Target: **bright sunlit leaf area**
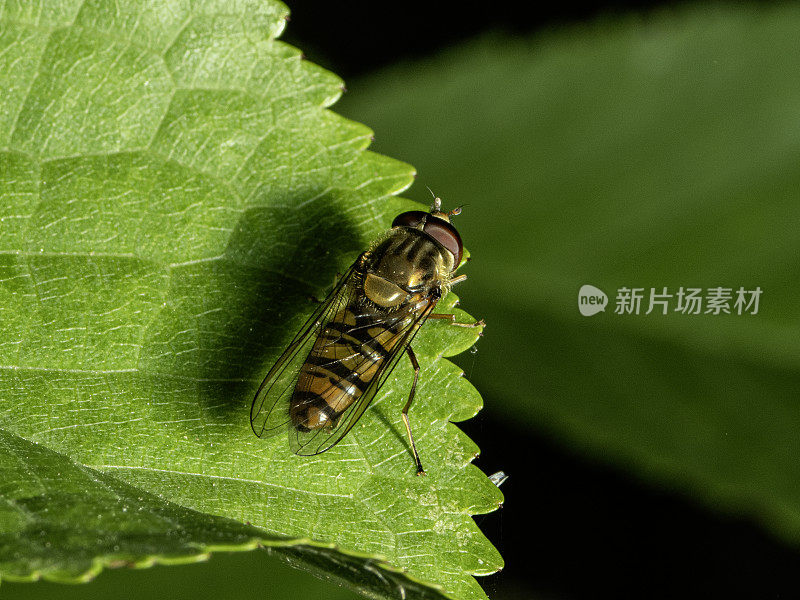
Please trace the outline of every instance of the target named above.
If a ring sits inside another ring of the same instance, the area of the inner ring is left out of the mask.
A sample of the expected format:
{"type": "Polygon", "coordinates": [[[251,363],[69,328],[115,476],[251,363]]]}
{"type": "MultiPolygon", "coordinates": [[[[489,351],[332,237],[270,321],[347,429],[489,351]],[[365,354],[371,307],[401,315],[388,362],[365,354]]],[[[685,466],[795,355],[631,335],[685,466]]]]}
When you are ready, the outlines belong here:
{"type": "MultiPolygon", "coordinates": [[[[284,437],[258,440],[248,426],[249,405],[258,383],[315,305],[308,298],[325,294],[335,277],[402,210],[416,205],[393,196],[412,184],[413,167],[367,151],[371,131],[326,109],[342,92],[339,78],[302,59],[299,51],[276,40],[289,11],[279,2],[107,2],[95,1],[7,3],[0,13],[0,422],[0,579],[85,580],[105,567],[196,560],[211,551],[265,546],[296,565],[375,597],[484,599],[473,575],[493,573],[503,565],[498,553],[478,530],[470,516],[498,508],[502,494],[471,462],[478,448],[450,422],[474,416],[482,400],[457,367],[444,359],[474,345],[478,331],[431,322],[414,343],[422,365],[421,382],[411,416],[428,477],[416,477],[400,416],[413,371],[403,361],[352,433],[334,450],[310,459],[292,455],[284,437]]],[[[442,302],[451,311],[457,299],[451,295],[442,302]]]]}

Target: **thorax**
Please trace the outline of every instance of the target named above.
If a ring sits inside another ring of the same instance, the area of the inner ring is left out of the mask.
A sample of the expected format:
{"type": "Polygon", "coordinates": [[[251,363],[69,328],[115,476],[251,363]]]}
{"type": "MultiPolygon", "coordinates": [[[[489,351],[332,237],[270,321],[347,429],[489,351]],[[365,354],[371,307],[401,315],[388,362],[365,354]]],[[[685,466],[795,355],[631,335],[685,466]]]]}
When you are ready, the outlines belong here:
{"type": "Polygon", "coordinates": [[[377,244],[366,256],[362,283],[364,292],[368,300],[381,308],[395,308],[414,301],[428,298],[442,287],[452,266],[446,263],[449,256],[432,240],[420,231],[409,228],[397,228],[392,230],[388,236],[377,244]]]}

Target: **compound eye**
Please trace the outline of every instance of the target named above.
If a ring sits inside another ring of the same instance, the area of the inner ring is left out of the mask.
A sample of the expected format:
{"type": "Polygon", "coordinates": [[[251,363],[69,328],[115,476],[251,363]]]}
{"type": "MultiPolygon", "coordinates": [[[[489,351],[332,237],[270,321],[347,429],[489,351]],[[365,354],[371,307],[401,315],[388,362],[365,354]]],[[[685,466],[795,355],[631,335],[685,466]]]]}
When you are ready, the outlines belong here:
{"type": "Polygon", "coordinates": [[[402,213],[395,218],[392,224],[392,227],[402,226],[411,227],[418,227],[422,223],[425,218],[430,216],[429,213],[422,211],[411,211],[402,213]]]}
{"type": "Polygon", "coordinates": [[[453,270],[460,264],[463,251],[463,246],[460,236],[454,227],[445,220],[432,217],[427,220],[422,230],[432,237],[453,255],[455,260],[453,270]]]}

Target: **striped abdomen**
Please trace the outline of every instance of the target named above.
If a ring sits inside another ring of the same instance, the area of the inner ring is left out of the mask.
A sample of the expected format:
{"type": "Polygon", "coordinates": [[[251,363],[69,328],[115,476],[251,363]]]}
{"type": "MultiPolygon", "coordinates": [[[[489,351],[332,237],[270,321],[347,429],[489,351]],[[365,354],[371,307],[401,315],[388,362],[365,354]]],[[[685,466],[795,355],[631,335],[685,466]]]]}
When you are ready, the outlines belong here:
{"type": "Polygon", "coordinates": [[[388,318],[379,312],[364,315],[362,309],[350,304],[344,308],[322,329],[300,372],[297,384],[290,402],[290,415],[293,426],[302,431],[333,427],[344,411],[364,393],[393,349],[402,337],[395,332],[402,330],[407,320],[400,318],[388,318]]]}

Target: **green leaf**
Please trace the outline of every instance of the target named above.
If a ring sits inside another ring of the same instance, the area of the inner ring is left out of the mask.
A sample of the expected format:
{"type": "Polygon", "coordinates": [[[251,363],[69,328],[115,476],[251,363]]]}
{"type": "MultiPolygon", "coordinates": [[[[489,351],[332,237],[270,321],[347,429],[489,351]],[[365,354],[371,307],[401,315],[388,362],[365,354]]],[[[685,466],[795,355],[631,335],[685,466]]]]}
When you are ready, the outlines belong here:
{"type": "Polygon", "coordinates": [[[403,363],[347,440],[326,454],[305,460],[292,454],[285,439],[258,440],[249,429],[249,404],[260,379],[313,308],[307,297],[324,293],[339,272],[410,203],[393,196],[412,183],[412,167],[367,151],[372,131],[324,109],[341,95],[340,79],[302,59],[299,51],[276,40],[288,13],[278,2],[85,2],[8,3],[0,9],[0,245],[0,490],[0,577],[83,580],[107,565],[193,560],[215,550],[267,546],[285,559],[375,597],[485,598],[473,575],[495,572],[503,562],[470,517],[497,508],[502,495],[471,462],[478,448],[450,422],[468,418],[480,410],[481,398],[455,365],[443,359],[476,343],[477,331],[431,322],[414,343],[424,369],[411,417],[429,477],[417,479],[399,414],[413,374],[403,363]]]}
{"type": "Polygon", "coordinates": [[[468,203],[459,226],[473,253],[465,300],[489,324],[471,377],[484,392],[489,411],[510,421],[558,434],[566,446],[627,466],[648,479],[691,491],[712,506],[752,515],[792,542],[800,541],[800,483],[796,466],[800,425],[800,323],[797,318],[800,127],[800,10],[796,6],[698,7],[565,29],[522,42],[494,37],[421,64],[410,64],[349,85],[352,95],[341,109],[375,125],[379,150],[415,159],[423,181],[452,204],[468,203]],[[614,295],[621,286],[677,290],[681,286],[763,288],[758,315],[615,315],[614,295]],[[612,308],[589,319],[578,314],[577,293],[583,284],[594,284],[609,294],[612,308]]]}
{"type": "Polygon", "coordinates": [[[32,581],[42,577],[58,582],[88,581],[106,567],[146,567],[158,563],[168,565],[204,560],[210,552],[248,550],[263,546],[285,561],[315,574],[379,597],[402,587],[411,597],[436,598],[445,597],[385,564],[370,564],[368,556],[344,553],[334,548],[266,533],[258,528],[228,519],[201,513],[167,502],[104,473],[77,464],[46,448],[0,430],[0,471],[3,483],[3,500],[8,507],[0,513],[0,566],[5,580],[32,581]]]}

